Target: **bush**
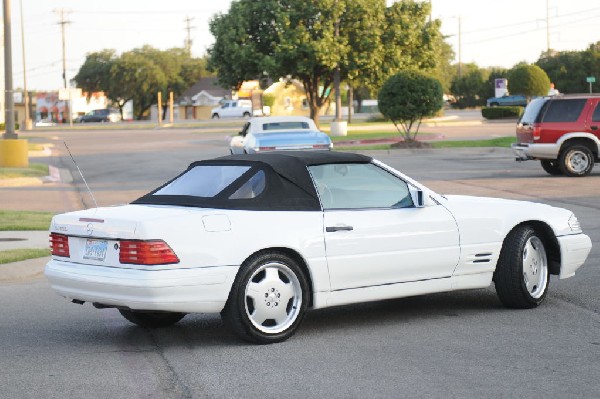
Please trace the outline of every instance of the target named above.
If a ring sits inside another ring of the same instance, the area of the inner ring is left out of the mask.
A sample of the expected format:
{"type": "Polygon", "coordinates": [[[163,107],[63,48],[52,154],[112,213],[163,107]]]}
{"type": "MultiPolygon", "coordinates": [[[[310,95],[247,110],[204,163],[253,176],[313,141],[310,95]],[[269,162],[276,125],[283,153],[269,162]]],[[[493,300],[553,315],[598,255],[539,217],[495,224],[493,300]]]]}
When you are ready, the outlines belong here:
{"type": "Polygon", "coordinates": [[[378,106],[382,115],[391,120],[407,142],[415,140],[418,133],[418,129],[422,118],[435,115],[443,106],[443,92],[441,84],[438,80],[421,72],[413,71],[402,71],[388,79],[380,89],[378,97],[378,106]]]}
{"type": "Polygon", "coordinates": [[[514,106],[498,106],[496,107],[483,107],[481,111],[482,115],[485,119],[491,119],[514,118],[518,118],[523,114],[524,107],[514,106]]]}
{"type": "MultiPolygon", "coordinates": [[[[0,131],[5,131],[5,123],[0,123],[0,131]]],[[[19,124],[15,122],[15,130],[18,130],[20,126],[19,125],[19,124]]]]}

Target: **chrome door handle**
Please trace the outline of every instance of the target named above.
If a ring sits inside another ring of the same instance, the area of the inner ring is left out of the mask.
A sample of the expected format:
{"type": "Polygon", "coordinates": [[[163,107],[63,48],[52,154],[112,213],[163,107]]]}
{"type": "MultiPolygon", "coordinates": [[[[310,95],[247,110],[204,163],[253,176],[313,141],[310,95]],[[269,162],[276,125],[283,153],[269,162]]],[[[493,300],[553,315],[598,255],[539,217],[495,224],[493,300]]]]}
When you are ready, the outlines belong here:
{"type": "Polygon", "coordinates": [[[352,231],[354,227],[350,226],[329,226],[327,227],[326,228],[326,232],[349,231],[352,231]]]}

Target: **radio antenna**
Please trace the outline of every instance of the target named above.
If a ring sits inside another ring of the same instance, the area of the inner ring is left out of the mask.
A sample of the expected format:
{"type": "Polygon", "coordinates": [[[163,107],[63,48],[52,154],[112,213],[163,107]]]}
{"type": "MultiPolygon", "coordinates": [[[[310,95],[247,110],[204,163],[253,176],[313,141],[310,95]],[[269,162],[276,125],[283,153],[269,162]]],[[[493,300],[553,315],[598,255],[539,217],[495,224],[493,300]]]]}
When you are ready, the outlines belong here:
{"type": "Polygon", "coordinates": [[[96,208],[98,208],[98,205],[94,196],[87,182],[73,156],[68,146],[67,145],[66,141],[63,141],[64,144],[73,162],[76,167],[78,172],[82,179],[90,195],[94,202],[96,208]]]}

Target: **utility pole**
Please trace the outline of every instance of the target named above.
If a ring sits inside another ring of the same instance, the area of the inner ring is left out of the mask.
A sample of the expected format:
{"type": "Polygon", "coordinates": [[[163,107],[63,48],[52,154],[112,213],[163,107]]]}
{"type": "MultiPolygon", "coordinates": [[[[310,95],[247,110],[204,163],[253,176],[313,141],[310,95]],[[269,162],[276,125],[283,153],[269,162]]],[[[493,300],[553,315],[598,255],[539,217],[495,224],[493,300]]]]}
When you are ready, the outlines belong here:
{"type": "Polygon", "coordinates": [[[70,89],[67,84],[66,65],[66,55],[65,32],[65,25],[69,24],[72,22],[65,20],[65,13],[69,13],[62,8],[58,10],[54,10],[59,16],[60,20],[57,24],[61,25],[62,47],[62,53],[63,75],[63,79],[64,89],[68,91],[68,118],[71,128],[73,124],[71,106],[72,108],[71,93],[70,89]]]}
{"type": "Polygon", "coordinates": [[[63,72],[62,76],[63,78],[64,88],[67,89],[66,66],[66,57],[65,34],[65,25],[66,25],[72,22],[65,20],[65,9],[54,10],[54,12],[58,14],[60,19],[58,23],[61,27],[62,43],[62,58],[63,72]]]}
{"type": "Polygon", "coordinates": [[[550,29],[549,10],[549,0],[546,0],[546,30],[547,48],[547,52],[549,56],[550,50],[550,29]]]}
{"type": "Polygon", "coordinates": [[[25,40],[24,31],[24,26],[23,9],[22,0],[20,0],[20,10],[21,28],[22,50],[23,75],[24,87],[24,109],[25,107],[24,116],[24,123],[23,130],[31,130],[30,112],[29,105],[29,94],[27,89],[26,66],[25,40]]]}
{"type": "Polygon", "coordinates": [[[461,17],[459,14],[458,19],[458,76],[461,77],[462,75],[462,28],[461,17]]]}
{"type": "Polygon", "coordinates": [[[187,37],[185,41],[185,48],[188,53],[188,54],[191,58],[191,49],[192,43],[191,34],[191,30],[195,28],[194,26],[190,26],[190,22],[194,20],[195,19],[188,16],[183,20],[186,24],[187,37]]]}
{"type": "Polygon", "coordinates": [[[12,49],[11,26],[11,13],[10,0],[3,0],[4,39],[4,62],[5,84],[5,128],[4,139],[18,139],[18,136],[15,132],[14,109],[12,61],[12,49]]]}

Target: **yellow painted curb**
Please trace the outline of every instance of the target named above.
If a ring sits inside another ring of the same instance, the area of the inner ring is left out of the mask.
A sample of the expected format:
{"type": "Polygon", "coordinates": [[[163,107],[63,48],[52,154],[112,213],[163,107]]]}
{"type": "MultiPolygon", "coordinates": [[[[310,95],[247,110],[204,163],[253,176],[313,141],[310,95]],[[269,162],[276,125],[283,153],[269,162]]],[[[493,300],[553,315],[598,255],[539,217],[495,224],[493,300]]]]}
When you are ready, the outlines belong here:
{"type": "Polygon", "coordinates": [[[0,139],[0,167],[10,167],[25,168],[29,167],[28,148],[27,140],[23,139],[0,139]]]}

